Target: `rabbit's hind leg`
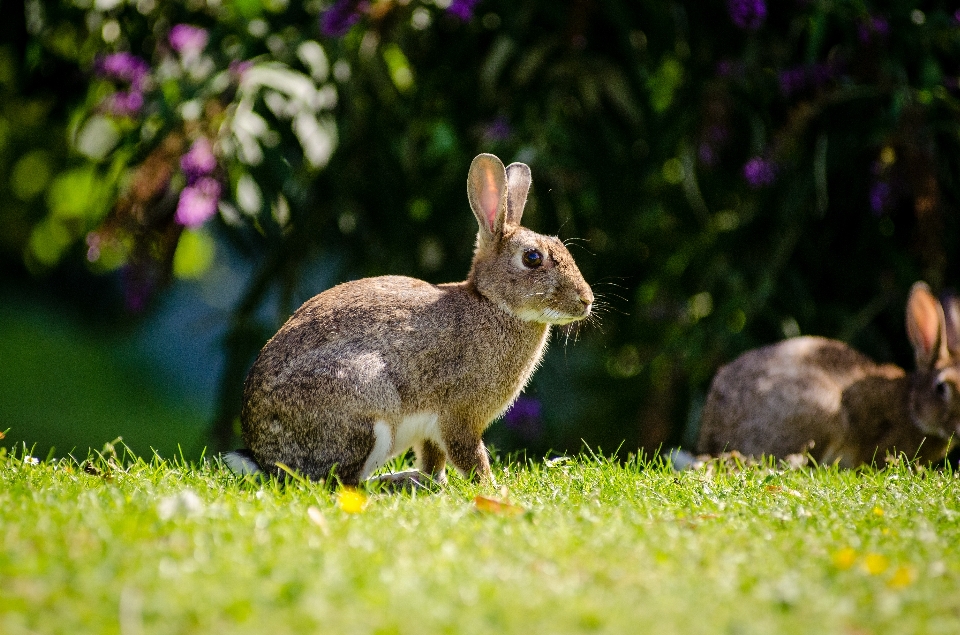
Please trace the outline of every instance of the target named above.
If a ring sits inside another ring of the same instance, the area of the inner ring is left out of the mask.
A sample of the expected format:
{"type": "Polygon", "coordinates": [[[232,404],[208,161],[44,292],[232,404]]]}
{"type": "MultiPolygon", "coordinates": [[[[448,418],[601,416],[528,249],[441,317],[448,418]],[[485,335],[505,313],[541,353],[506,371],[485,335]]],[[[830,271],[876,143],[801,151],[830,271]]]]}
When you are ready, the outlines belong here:
{"type": "Polygon", "coordinates": [[[289,427],[283,435],[263,435],[250,445],[258,464],[265,471],[281,478],[289,470],[303,475],[314,481],[324,480],[333,477],[343,485],[357,486],[363,478],[374,453],[381,445],[377,427],[371,419],[353,419],[347,426],[345,421],[324,421],[310,427],[289,427]]]}
{"type": "Polygon", "coordinates": [[[435,442],[429,439],[426,439],[415,446],[418,470],[427,476],[436,483],[441,485],[446,483],[446,474],[445,469],[446,455],[441,447],[435,442]]]}
{"type": "Polygon", "coordinates": [[[474,434],[468,429],[462,428],[458,430],[455,429],[443,439],[447,452],[447,456],[453,466],[465,476],[475,481],[482,481],[494,483],[490,466],[488,452],[479,434],[474,434]]]}

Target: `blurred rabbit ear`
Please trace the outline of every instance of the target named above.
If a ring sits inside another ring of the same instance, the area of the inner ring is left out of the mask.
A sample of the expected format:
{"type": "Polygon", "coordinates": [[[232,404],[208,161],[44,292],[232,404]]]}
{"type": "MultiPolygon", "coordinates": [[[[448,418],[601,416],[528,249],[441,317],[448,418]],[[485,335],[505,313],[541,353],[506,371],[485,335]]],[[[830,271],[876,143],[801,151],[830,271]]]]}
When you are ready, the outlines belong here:
{"type": "Polygon", "coordinates": [[[947,348],[952,357],[960,357],[960,296],[953,292],[947,292],[941,296],[941,303],[945,319],[945,328],[947,348]]]}
{"type": "Polygon", "coordinates": [[[495,156],[491,154],[480,154],[472,161],[468,175],[467,185],[469,202],[473,212],[477,218],[482,233],[488,237],[492,237],[502,232],[504,221],[504,214],[506,207],[506,174],[502,162],[495,156]]]}
{"type": "Polygon", "coordinates": [[[525,164],[517,162],[506,167],[507,191],[506,226],[519,226],[520,222],[527,199],[532,180],[530,168],[525,164]]]}
{"type": "Polygon", "coordinates": [[[947,356],[944,314],[940,304],[932,294],[926,283],[918,282],[912,286],[906,312],[906,323],[908,335],[915,352],[917,368],[932,368],[937,361],[947,356]]]}

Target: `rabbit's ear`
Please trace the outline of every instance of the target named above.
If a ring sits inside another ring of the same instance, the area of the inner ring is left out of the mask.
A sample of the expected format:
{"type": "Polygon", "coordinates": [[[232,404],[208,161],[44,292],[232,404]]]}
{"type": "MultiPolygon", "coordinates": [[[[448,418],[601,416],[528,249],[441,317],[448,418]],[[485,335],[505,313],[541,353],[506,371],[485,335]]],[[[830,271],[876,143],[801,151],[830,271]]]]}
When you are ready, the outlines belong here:
{"type": "Polygon", "coordinates": [[[947,347],[952,357],[956,358],[960,357],[960,296],[953,292],[949,292],[942,295],[941,300],[941,304],[944,312],[947,347]]]}
{"type": "Polygon", "coordinates": [[[519,226],[532,180],[530,168],[526,164],[517,162],[509,165],[506,169],[507,195],[507,202],[505,226],[519,226]]]}
{"type": "Polygon", "coordinates": [[[946,357],[946,350],[945,321],[943,311],[940,304],[932,294],[928,286],[922,282],[918,282],[913,285],[907,305],[906,316],[907,332],[915,353],[917,368],[932,368],[938,360],[946,357]]]}
{"type": "Polygon", "coordinates": [[[480,154],[472,161],[468,175],[467,189],[469,202],[473,212],[476,216],[482,232],[489,237],[496,235],[502,232],[506,207],[505,197],[506,193],[506,174],[502,162],[495,156],[491,154],[480,154]]]}

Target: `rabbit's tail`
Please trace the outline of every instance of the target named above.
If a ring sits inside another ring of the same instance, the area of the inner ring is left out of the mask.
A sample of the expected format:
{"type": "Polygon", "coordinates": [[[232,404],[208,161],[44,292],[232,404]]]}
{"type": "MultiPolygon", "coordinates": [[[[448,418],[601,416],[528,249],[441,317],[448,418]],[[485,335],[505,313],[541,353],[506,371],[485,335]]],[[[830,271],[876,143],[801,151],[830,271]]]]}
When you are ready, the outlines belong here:
{"type": "Polygon", "coordinates": [[[672,468],[676,471],[682,471],[688,469],[695,469],[701,466],[703,462],[702,458],[697,456],[686,450],[679,448],[674,448],[668,453],[667,458],[672,468]]]}
{"type": "Polygon", "coordinates": [[[249,450],[245,449],[235,450],[235,451],[222,454],[222,460],[227,467],[236,474],[242,476],[259,474],[263,471],[254,458],[253,453],[249,450]]]}

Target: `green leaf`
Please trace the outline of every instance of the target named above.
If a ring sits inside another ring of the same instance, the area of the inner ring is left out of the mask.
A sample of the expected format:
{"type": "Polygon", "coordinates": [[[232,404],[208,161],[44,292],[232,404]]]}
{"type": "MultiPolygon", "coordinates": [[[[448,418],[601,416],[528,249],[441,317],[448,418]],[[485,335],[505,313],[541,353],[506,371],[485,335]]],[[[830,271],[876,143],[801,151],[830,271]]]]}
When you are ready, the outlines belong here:
{"type": "Polygon", "coordinates": [[[398,45],[394,44],[390,44],[384,47],[383,56],[385,62],[388,68],[391,79],[399,92],[405,93],[411,90],[414,86],[414,77],[408,59],[398,45]]]}
{"type": "Polygon", "coordinates": [[[47,152],[43,150],[34,150],[22,156],[13,167],[10,186],[15,194],[19,199],[26,201],[31,199],[40,194],[46,187],[51,177],[50,158],[47,152]]]}
{"type": "Polygon", "coordinates": [[[215,243],[209,234],[202,229],[188,230],[183,231],[176,249],[173,262],[173,272],[176,277],[186,279],[195,279],[201,277],[210,267],[213,262],[215,254],[215,243]]]}
{"type": "Polygon", "coordinates": [[[61,219],[80,218],[85,216],[95,208],[96,178],[93,167],[89,166],[66,171],[58,175],[52,183],[48,191],[47,202],[52,215],[61,219]]]}
{"type": "Polygon", "coordinates": [[[684,70],[681,62],[672,56],[667,56],[654,74],[648,81],[648,86],[650,93],[651,106],[656,112],[661,113],[667,110],[673,102],[675,92],[683,83],[684,70]]]}
{"type": "Polygon", "coordinates": [[[56,264],[61,258],[72,240],[72,236],[66,228],[56,218],[48,218],[33,228],[28,243],[28,250],[38,262],[45,266],[50,267],[56,264]]]}

